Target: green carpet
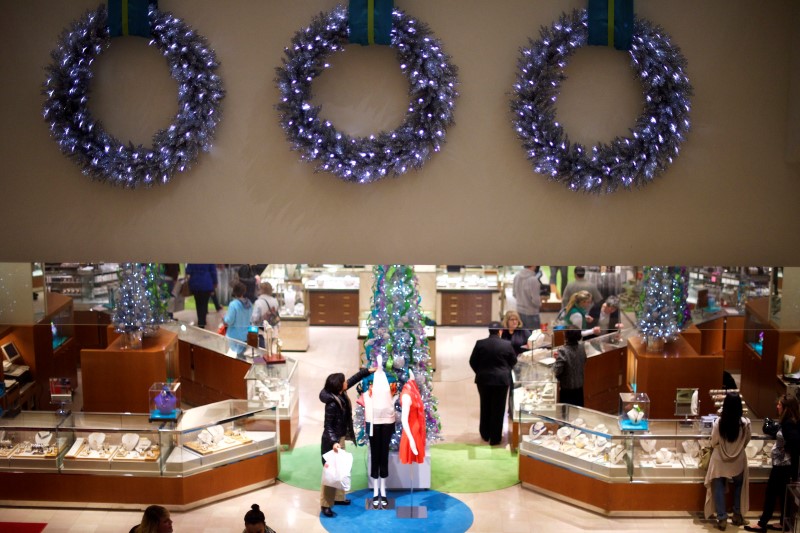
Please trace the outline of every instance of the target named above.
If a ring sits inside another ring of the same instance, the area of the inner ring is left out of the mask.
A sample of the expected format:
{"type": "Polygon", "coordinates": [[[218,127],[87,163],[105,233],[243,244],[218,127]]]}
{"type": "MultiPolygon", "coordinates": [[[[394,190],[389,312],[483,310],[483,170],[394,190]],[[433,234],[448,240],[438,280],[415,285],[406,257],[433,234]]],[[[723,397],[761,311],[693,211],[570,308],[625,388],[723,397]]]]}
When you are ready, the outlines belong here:
{"type": "MultiPolygon", "coordinates": [[[[517,456],[510,453],[507,449],[482,445],[448,443],[432,445],[429,450],[431,458],[431,489],[443,492],[462,493],[487,492],[505,488],[518,484],[518,463],[517,456]]],[[[319,490],[322,471],[319,445],[309,445],[288,451],[281,451],[279,480],[294,487],[312,490],[319,490]]],[[[355,455],[351,478],[353,492],[368,487],[367,476],[367,447],[356,447],[348,444],[347,450],[355,455]]]]}
{"type": "MultiPolygon", "coordinates": [[[[288,451],[281,451],[280,456],[280,468],[278,479],[294,487],[319,491],[322,473],[322,466],[319,445],[309,445],[288,451]]],[[[354,455],[354,460],[351,475],[351,491],[357,491],[368,487],[367,476],[367,446],[357,447],[349,444],[346,450],[354,455]]]]}
{"type": "Polygon", "coordinates": [[[442,492],[453,493],[468,493],[493,491],[509,487],[518,483],[518,459],[508,449],[486,445],[447,443],[434,445],[430,447],[431,463],[431,488],[442,492]]]}

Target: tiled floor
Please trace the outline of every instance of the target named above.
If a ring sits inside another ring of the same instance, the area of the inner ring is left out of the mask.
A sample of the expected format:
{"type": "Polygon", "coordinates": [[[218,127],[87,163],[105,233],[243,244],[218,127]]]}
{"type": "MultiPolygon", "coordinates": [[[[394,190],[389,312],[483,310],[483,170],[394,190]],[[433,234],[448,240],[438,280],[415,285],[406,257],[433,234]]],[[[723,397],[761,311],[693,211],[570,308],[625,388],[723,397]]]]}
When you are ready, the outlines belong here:
{"type": "MultiPolygon", "coordinates": [[[[488,493],[454,494],[472,509],[475,518],[470,532],[483,533],[551,532],[566,533],[584,531],[604,532],[635,531],[681,532],[714,530],[711,524],[696,517],[607,518],[552,499],[517,485],[506,489],[488,493]]],[[[272,486],[183,513],[173,512],[174,532],[208,533],[239,532],[243,526],[242,518],[252,503],[258,503],[267,516],[267,523],[279,533],[296,532],[308,533],[325,531],[321,524],[317,491],[298,489],[279,482],[272,486]]],[[[477,443],[478,398],[468,360],[474,341],[486,335],[484,328],[438,328],[437,333],[437,369],[433,393],[438,397],[445,441],[477,443]]],[[[311,348],[307,352],[289,354],[300,361],[300,412],[301,426],[296,445],[319,444],[323,412],[317,396],[329,372],[341,371],[349,375],[357,370],[359,348],[355,328],[312,327],[310,333],[311,348]]],[[[46,533],[65,532],[105,532],[124,533],[141,518],[141,510],[98,510],[35,508],[0,508],[0,521],[18,521],[47,522],[46,533]]],[[[412,525],[414,531],[427,531],[422,522],[412,525]]],[[[215,326],[213,312],[209,317],[209,329],[215,326]]],[[[730,525],[728,531],[738,531],[730,525]]]]}

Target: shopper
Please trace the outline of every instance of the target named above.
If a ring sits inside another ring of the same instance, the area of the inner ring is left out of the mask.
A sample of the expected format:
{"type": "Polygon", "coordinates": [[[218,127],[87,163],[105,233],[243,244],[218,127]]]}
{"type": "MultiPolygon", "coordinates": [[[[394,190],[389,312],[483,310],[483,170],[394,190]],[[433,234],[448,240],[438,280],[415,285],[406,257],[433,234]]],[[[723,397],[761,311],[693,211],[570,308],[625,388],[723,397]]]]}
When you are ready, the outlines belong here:
{"type": "Polygon", "coordinates": [[[134,526],[129,533],[171,533],[173,530],[171,517],[169,511],[164,507],[157,505],[151,505],[144,510],[141,522],[138,526],[134,526]]]}
{"type": "Polygon", "coordinates": [[[617,296],[610,296],[602,302],[595,302],[589,311],[588,315],[593,319],[591,324],[599,328],[601,335],[622,329],[623,325],[620,320],[619,299],[617,296]]]}
{"type": "Polygon", "coordinates": [[[197,324],[199,328],[205,328],[208,311],[208,304],[211,293],[216,290],[217,282],[217,271],[214,264],[187,264],[185,272],[189,285],[190,291],[194,297],[198,320],[197,324]]]}
{"type": "Polygon", "coordinates": [[[549,284],[553,287],[553,291],[556,292],[561,298],[568,282],[568,266],[549,266],[549,284]],[[556,284],[556,278],[560,272],[560,283],[556,284]]]}
{"type": "Polygon", "coordinates": [[[540,328],[541,288],[540,282],[536,270],[537,266],[525,266],[522,270],[515,275],[513,282],[512,293],[517,303],[517,309],[522,321],[522,326],[528,329],[533,330],[540,328]]]}
{"type": "Polygon", "coordinates": [[[265,348],[264,339],[264,320],[274,329],[277,329],[280,323],[279,304],[278,300],[273,295],[273,287],[268,281],[262,281],[259,286],[259,295],[254,304],[251,316],[251,323],[259,327],[259,345],[265,348]]]}
{"type": "MultiPolygon", "coordinates": [[[[330,374],[326,379],[324,387],[320,392],[319,397],[320,401],[325,404],[323,431],[321,439],[321,451],[322,455],[333,449],[336,453],[345,446],[345,440],[355,441],[352,417],[352,407],[346,390],[377,369],[374,367],[369,369],[362,369],[346,380],[344,374],[340,373],[330,374]]],[[[350,500],[346,499],[344,492],[333,487],[322,485],[320,497],[321,513],[327,517],[333,517],[337,514],[330,509],[334,504],[341,505],[350,505],[350,500]]],[[[322,458],[323,468],[326,461],[322,458]]]]}
{"type": "Polygon", "coordinates": [[[580,291],[587,291],[591,295],[594,302],[601,302],[603,298],[600,292],[595,284],[585,279],[586,269],[582,266],[577,266],[574,271],[575,279],[567,284],[565,288],[562,292],[562,308],[566,307],[565,302],[569,302],[570,298],[576,293],[580,291]]]}
{"type": "Polygon", "coordinates": [[[233,287],[232,292],[232,299],[229,305],[228,310],[223,320],[227,327],[226,336],[230,339],[229,344],[230,349],[238,355],[243,354],[247,347],[247,336],[251,321],[252,307],[250,301],[245,297],[246,289],[244,284],[240,282],[236,282],[233,287]]]}
{"type": "Polygon", "coordinates": [[[245,527],[242,533],[274,533],[276,532],[265,523],[265,516],[258,504],[253,504],[248,512],[244,515],[244,523],[245,527]]]}
{"type": "Polygon", "coordinates": [[[783,513],[786,485],[797,478],[798,466],[798,455],[800,451],[800,408],[796,396],[787,394],[780,397],[776,407],[779,419],[777,424],[765,421],[764,428],[765,433],[774,434],[776,441],[771,453],[772,468],[768,479],[764,501],[764,508],[756,526],[744,526],[747,531],[763,532],[771,529],[783,531],[784,519],[783,513]],[[779,503],[780,523],[776,525],[767,525],[775,509],[775,503],[779,503]]]}
{"type": "Polygon", "coordinates": [[[244,285],[246,289],[245,296],[252,303],[254,303],[256,299],[256,287],[257,287],[255,274],[250,264],[243,264],[238,267],[236,274],[236,279],[244,285]]]}
{"type": "Polygon", "coordinates": [[[482,439],[492,445],[500,444],[502,437],[504,416],[506,401],[512,381],[511,376],[511,371],[517,362],[517,356],[510,342],[500,338],[503,324],[493,321],[489,326],[489,337],[476,342],[469,361],[470,366],[476,374],[475,378],[480,400],[480,414],[479,431],[482,439]]]}
{"type": "Polygon", "coordinates": [[[581,342],[582,335],[580,330],[573,326],[569,326],[565,332],[565,345],[558,348],[555,355],[554,374],[559,381],[560,391],[560,402],[582,407],[584,406],[584,388],[586,355],[585,350],[581,342]]]}
{"type": "Polygon", "coordinates": [[[564,326],[573,326],[581,330],[583,336],[596,335],[600,333],[600,327],[590,327],[590,325],[595,319],[587,314],[593,304],[592,295],[587,291],[579,291],[573,294],[564,309],[563,318],[564,326]]]}
{"type": "Polygon", "coordinates": [[[506,312],[505,316],[502,323],[503,327],[501,338],[510,342],[517,356],[529,348],[528,339],[532,333],[528,330],[523,328],[522,320],[518,312],[511,310],[506,312]]]}
{"type": "Polygon", "coordinates": [[[707,518],[713,518],[716,514],[717,528],[723,532],[727,527],[726,488],[729,478],[733,484],[733,517],[730,522],[737,527],[744,524],[743,514],[749,510],[749,471],[745,449],[751,437],[750,420],[743,416],[742,401],[738,393],[730,392],[725,396],[720,417],[714,423],[712,427],[711,440],[712,452],[704,483],[706,487],[705,514],[707,518]]]}

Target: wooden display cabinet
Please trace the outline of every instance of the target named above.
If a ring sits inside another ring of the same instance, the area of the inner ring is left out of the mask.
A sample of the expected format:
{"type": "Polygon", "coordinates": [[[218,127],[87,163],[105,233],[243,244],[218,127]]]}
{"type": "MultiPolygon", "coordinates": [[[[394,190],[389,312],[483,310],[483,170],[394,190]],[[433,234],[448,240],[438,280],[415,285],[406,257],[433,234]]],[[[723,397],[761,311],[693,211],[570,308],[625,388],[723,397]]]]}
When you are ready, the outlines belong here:
{"type": "Polygon", "coordinates": [[[441,319],[440,324],[444,326],[487,326],[492,320],[492,299],[497,290],[440,290],[441,300],[441,319]]]}
{"type": "Polygon", "coordinates": [[[645,341],[639,337],[628,338],[628,349],[627,380],[629,384],[636,383],[636,390],[647,393],[651,401],[650,418],[667,419],[675,418],[675,409],[676,389],[681,388],[699,388],[699,413],[707,413],[713,410],[708,390],[721,388],[724,362],[723,354],[699,354],[682,335],[674,341],[666,343],[663,351],[656,353],[648,353],[645,341]]]}
{"type": "Polygon", "coordinates": [[[105,350],[83,349],[80,355],[82,373],[83,405],[85,411],[148,413],[149,407],[148,391],[153,383],[170,381],[178,378],[179,367],[178,340],[177,335],[162,328],[152,337],[144,337],[141,350],[124,349],[122,343],[122,337],[118,337],[105,350]]]}
{"type": "Polygon", "coordinates": [[[308,289],[308,310],[311,325],[325,325],[354,326],[358,325],[358,317],[359,295],[358,290],[330,290],[308,289]]]}
{"type": "MultiPolygon", "coordinates": [[[[778,396],[786,392],[786,385],[778,378],[783,372],[783,354],[800,355],[800,331],[782,329],[769,317],[769,298],[754,298],[746,304],[745,324],[740,387],[743,396],[754,415],[761,417],[774,417],[776,400],[778,396]]],[[[797,371],[800,366],[800,357],[797,357],[792,371],[797,371]]]]}

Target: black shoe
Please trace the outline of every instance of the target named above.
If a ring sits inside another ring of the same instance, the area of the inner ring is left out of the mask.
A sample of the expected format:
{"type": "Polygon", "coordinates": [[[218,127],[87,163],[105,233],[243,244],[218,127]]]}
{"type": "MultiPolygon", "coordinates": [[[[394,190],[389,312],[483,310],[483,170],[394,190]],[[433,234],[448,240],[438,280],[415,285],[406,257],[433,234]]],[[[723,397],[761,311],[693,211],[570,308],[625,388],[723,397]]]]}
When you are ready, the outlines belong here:
{"type": "Polygon", "coordinates": [[[322,514],[327,517],[331,518],[336,516],[336,513],[332,511],[330,507],[322,507],[321,510],[322,514]]]}
{"type": "Polygon", "coordinates": [[[345,499],[343,500],[334,502],[335,505],[349,505],[351,504],[351,500],[349,499],[345,499]]]}
{"type": "Polygon", "coordinates": [[[784,531],[784,528],[779,524],[768,524],[767,527],[767,529],[777,531],[784,531]]]}
{"type": "Polygon", "coordinates": [[[500,445],[502,441],[490,441],[489,444],[491,446],[495,446],[500,445]]]}
{"type": "Polygon", "coordinates": [[[766,527],[759,524],[755,526],[745,525],[744,528],[747,531],[753,532],[764,533],[768,530],[767,529],[766,527]]]}
{"type": "Polygon", "coordinates": [[[379,509],[381,504],[381,500],[379,496],[378,498],[377,496],[373,498],[372,503],[373,509],[379,509]]]}
{"type": "Polygon", "coordinates": [[[389,506],[388,499],[388,498],[384,496],[381,496],[380,501],[381,499],[381,508],[384,509],[388,509],[388,504],[389,506]]]}

